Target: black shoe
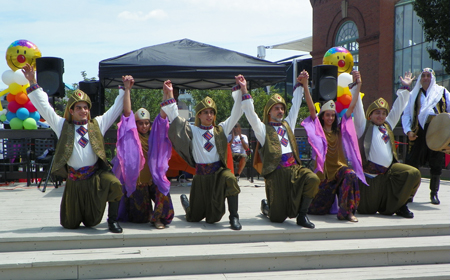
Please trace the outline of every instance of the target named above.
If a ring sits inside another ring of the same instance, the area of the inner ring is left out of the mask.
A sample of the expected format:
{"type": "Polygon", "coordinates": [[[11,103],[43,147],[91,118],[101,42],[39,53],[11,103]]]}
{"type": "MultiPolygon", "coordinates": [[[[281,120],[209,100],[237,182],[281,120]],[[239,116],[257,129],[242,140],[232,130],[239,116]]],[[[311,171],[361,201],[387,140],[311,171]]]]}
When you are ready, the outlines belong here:
{"type": "Polygon", "coordinates": [[[440,203],[440,201],[438,197],[437,192],[436,193],[432,192],[430,194],[431,203],[437,205],[441,204],[440,203]]]}
{"type": "Polygon", "coordinates": [[[183,195],[180,195],[180,198],[182,206],[185,211],[186,213],[189,206],[189,201],[186,195],[185,194],[181,194],[183,195]]]}
{"type": "Polygon", "coordinates": [[[297,217],[297,225],[308,228],[314,229],[315,227],[315,226],[311,221],[310,223],[309,219],[306,214],[299,213],[297,217]]]}
{"type": "Polygon", "coordinates": [[[261,213],[267,217],[269,216],[269,208],[268,204],[267,199],[262,199],[261,204],[261,213]]]}
{"type": "Polygon", "coordinates": [[[230,221],[231,229],[236,230],[241,230],[242,228],[241,223],[240,225],[239,218],[237,217],[230,217],[230,221]]]}
{"type": "Polygon", "coordinates": [[[412,203],[413,201],[413,197],[410,197],[407,201],[407,203],[412,203]]]}
{"type": "Polygon", "coordinates": [[[109,230],[113,233],[122,233],[123,231],[122,227],[119,225],[118,221],[109,221],[108,219],[108,226],[109,230]]]}
{"type": "Polygon", "coordinates": [[[396,215],[406,218],[414,218],[414,216],[413,212],[412,212],[408,209],[407,205],[403,205],[396,213],[396,215]]]}

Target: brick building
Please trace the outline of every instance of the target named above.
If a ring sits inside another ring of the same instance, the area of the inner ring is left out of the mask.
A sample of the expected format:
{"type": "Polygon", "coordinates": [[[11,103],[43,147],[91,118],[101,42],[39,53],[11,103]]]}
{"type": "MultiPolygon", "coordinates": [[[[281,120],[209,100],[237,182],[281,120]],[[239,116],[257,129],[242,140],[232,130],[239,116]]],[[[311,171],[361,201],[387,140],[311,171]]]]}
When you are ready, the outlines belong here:
{"type": "Polygon", "coordinates": [[[344,46],[354,55],[355,68],[362,72],[363,83],[362,92],[366,94],[363,100],[366,106],[377,98],[382,97],[392,104],[396,89],[400,86],[398,77],[407,71],[411,71],[417,77],[425,66],[435,69],[438,83],[449,87],[449,78],[444,72],[441,64],[430,59],[426,48],[432,44],[423,41],[423,30],[413,9],[413,0],[372,0],[368,1],[356,0],[310,0],[313,11],[313,37],[311,57],[313,66],[322,64],[323,56],[328,49],[335,46],[344,46]]]}

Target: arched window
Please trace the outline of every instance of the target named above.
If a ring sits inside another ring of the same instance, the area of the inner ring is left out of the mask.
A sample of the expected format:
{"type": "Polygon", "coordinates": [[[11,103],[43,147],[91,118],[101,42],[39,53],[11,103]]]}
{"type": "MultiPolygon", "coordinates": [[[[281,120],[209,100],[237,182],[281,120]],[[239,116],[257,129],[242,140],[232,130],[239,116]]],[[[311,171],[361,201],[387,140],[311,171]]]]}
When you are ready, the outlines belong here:
{"type": "Polygon", "coordinates": [[[346,48],[352,54],[354,61],[354,69],[356,70],[358,69],[359,55],[359,45],[356,40],[360,37],[358,31],[356,24],[352,21],[345,21],[341,26],[337,34],[335,42],[335,46],[340,46],[346,48]]]}

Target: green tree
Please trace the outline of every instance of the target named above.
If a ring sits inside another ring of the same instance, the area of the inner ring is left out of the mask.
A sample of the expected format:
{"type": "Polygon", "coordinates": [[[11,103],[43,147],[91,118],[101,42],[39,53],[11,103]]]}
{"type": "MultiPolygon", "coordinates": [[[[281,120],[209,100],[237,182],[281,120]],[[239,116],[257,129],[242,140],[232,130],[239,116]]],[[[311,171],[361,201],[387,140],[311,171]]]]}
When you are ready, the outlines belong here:
{"type": "MultiPolygon", "coordinates": [[[[195,109],[196,102],[200,101],[206,97],[206,96],[210,96],[215,102],[217,106],[218,110],[217,117],[216,119],[218,124],[228,118],[231,112],[232,107],[234,103],[230,90],[191,90],[190,92],[193,97],[193,106],[195,109]]],[[[271,87],[271,91],[269,95],[263,88],[252,89],[251,93],[254,103],[255,111],[262,121],[263,119],[264,108],[271,95],[277,93],[285,97],[288,108],[286,114],[291,106],[292,96],[285,96],[273,87],[271,87]]],[[[306,106],[302,106],[299,115],[301,121],[309,115],[309,112],[306,106]]],[[[250,126],[244,114],[239,121],[243,127],[249,128],[250,126]]],[[[300,126],[298,125],[302,121],[297,122],[297,127],[300,126]]]]}
{"type": "Polygon", "coordinates": [[[432,59],[441,62],[445,68],[446,73],[450,73],[450,0],[415,0],[413,6],[416,13],[420,19],[419,21],[423,27],[426,41],[430,42],[434,41],[437,48],[429,48],[427,49],[432,59]]]}

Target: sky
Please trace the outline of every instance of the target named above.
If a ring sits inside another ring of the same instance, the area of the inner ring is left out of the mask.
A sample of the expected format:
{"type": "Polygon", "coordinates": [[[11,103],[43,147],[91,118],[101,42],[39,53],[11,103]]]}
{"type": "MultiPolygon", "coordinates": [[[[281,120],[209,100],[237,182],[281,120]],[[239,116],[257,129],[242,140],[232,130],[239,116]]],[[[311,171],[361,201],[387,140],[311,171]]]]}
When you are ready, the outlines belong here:
{"type": "MultiPolygon", "coordinates": [[[[77,83],[82,80],[81,71],[86,71],[88,78],[98,78],[98,66],[100,61],[142,48],[187,38],[192,40],[254,56],[257,56],[257,47],[261,45],[270,46],[312,36],[312,8],[309,0],[141,0],[79,0],[75,1],[69,0],[62,1],[48,0],[13,0],[0,3],[0,75],[9,68],[5,61],[6,50],[12,42],[23,39],[33,42],[40,50],[43,57],[61,57],[64,61],[64,70],[63,81],[67,84],[77,83]]],[[[274,49],[267,49],[265,60],[276,61],[295,55],[306,54],[302,52],[274,49]]],[[[0,79],[0,89],[8,88],[0,79]]]]}

